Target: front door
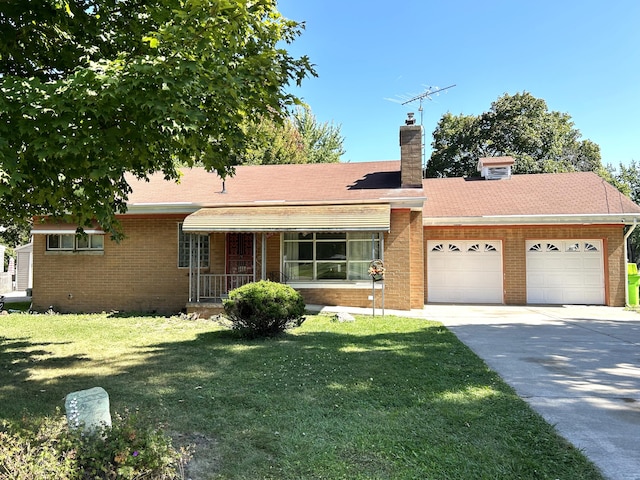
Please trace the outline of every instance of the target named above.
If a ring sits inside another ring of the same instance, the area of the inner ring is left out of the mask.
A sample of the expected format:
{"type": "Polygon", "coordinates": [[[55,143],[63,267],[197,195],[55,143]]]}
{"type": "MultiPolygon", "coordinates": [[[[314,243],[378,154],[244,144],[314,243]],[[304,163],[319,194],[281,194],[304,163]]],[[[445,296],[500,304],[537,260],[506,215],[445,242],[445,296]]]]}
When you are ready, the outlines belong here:
{"type": "Polygon", "coordinates": [[[227,286],[229,291],[253,280],[254,268],[254,235],[251,233],[228,233],[226,240],[226,254],[227,286]]]}

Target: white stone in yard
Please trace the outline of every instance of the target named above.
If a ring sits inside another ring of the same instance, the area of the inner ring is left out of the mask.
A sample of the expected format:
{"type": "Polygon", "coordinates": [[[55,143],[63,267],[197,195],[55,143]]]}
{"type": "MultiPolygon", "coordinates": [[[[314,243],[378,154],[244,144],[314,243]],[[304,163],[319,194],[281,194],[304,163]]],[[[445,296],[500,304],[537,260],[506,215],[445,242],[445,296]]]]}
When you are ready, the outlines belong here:
{"type": "Polygon", "coordinates": [[[354,317],[350,314],[346,312],[338,312],[334,317],[335,321],[342,323],[345,322],[353,322],[355,321],[355,317],[354,317]]]}
{"type": "Polygon", "coordinates": [[[106,391],[100,387],[95,387],[90,389],[73,392],[67,395],[65,401],[65,407],[68,424],[71,429],[81,428],[86,431],[90,432],[105,427],[111,427],[111,419],[109,401],[109,397],[106,391]]]}

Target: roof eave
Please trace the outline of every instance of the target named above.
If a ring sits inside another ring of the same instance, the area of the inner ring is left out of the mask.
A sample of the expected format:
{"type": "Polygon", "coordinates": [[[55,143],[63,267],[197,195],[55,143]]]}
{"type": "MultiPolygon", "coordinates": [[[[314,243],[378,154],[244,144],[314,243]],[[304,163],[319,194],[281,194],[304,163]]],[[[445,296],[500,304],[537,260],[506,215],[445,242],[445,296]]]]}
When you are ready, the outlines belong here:
{"type": "Polygon", "coordinates": [[[630,225],[640,220],[640,213],[618,213],[616,214],[570,214],[548,215],[497,215],[466,217],[430,217],[426,213],[423,219],[423,226],[476,226],[523,225],[546,225],[569,224],[619,224],[630,225]]]}
{"type": "Polygon", "coordinates": [[[179,213],[190,214],[202,208],[231,207],[259,207],[268,205],[271,206],[292,206],[351,205],[374,204],[389,204],[392,209],[403,209],[422,210],[426,197],[422,196],[414,197],[385,197],[366,199],[356,199],[342,200],[338,199],[330,201],[302,201],[280,200],[263,200],[247,202],[220,202],[213,204],[192,203],[188,202],[180,203],[133,203],[128,205],[127,210],[127,214],[162,214],[179,213]]]}
{"type": "Polygon", "coordinates": [[[132,203],[127,205],[127,210],[126,214],[183,214],[181,213],[188,214],[192,213],[203,207],[203,205],[189,202],[180,202],[176,203],[132,203]]]}

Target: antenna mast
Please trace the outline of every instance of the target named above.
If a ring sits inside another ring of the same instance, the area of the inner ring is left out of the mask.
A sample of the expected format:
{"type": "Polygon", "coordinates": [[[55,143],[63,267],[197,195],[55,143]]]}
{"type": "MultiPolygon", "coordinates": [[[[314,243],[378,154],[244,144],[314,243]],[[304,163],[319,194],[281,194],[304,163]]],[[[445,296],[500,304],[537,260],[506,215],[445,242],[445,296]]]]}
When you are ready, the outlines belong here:
{"type": "MultiPolygon", "coordinates": [[[[426,99],[431,100],[431,95],[438,94],[443,91],[452,88],[456,86],[455,84],[449,86],[441,88],[435,87],[428,87],[426,91],[403,102],[402,105],[405,105],[414,101],[419,100],[420,104],[419,108],[420,116],[420,125],[424,124],[423,123],[423,101],[426,97],[426,99]]],[[[423,157],[422,166],[422,171],[423,177],[425,177],[426,167],[426,160],[425,137],[425,133],[423,129],[422,148],[422,153],[423,157]]]]}
{"type": "Polygon", "coordinates": [[[455,84],[449,86],[441,88],[435,87],[429,87],[425,92],[414,97],[402,103],[402,106],[415,101],[419,100],[420,104],[419,108],[420,116],[420,126],[423,122],[423,101],[426,97],[426,99],[431,100],[431,96],[439,93],[445,90],[452,88],[456,86],[455,84]]]}

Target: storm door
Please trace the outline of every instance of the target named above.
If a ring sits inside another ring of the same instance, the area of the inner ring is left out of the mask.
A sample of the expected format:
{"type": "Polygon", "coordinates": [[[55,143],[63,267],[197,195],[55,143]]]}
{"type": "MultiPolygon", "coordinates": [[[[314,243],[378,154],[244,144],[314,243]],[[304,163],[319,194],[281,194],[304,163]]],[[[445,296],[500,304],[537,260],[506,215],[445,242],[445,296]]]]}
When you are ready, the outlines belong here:
{"type": "Polygon", "coordinates": [[[226,253],[227,287],[229,291],[254,280],[254,234],[250,233],[227,233],[226,244],[226,253]]]}

